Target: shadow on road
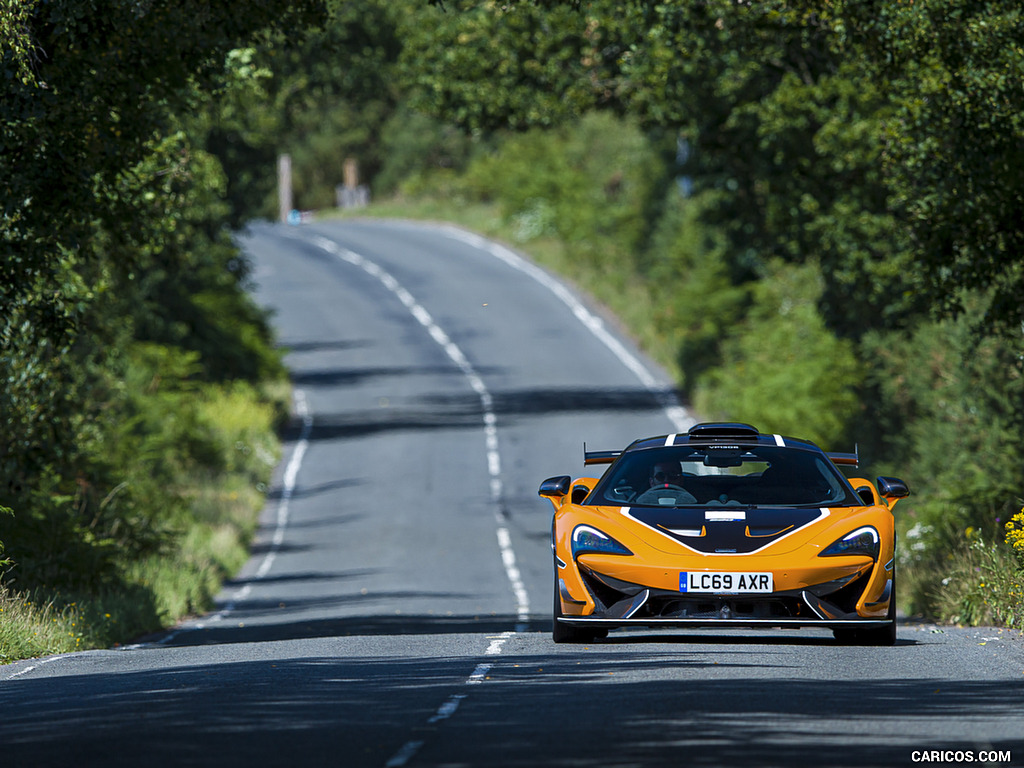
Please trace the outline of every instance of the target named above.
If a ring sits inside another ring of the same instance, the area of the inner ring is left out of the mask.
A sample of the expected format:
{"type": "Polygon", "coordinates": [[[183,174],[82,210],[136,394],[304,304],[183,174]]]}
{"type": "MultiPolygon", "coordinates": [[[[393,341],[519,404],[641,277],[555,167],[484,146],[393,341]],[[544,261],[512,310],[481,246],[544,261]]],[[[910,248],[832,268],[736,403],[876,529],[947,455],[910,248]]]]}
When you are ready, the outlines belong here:
{"type": "Polygon", "coordinates": [[[747,648],[624,652],[595,647],[517,652],[495,657],[482,685],[465,683],[480,657],[448,655],[434,646],[411,657],[400,658],[408,644],[397,638],[384,646],[349,645],[340,639],[334,656],[288,657],[282,649],[273,657],[186,663],[150,670],[102,674],[85,665],[81,674],[8,680],[0,688],[5,761],[12,765],[145,766],[382,766],[410,737],[424,742],[415,765],[605,768],[609,766],[811,766],[826,768],[911,765],[911,750],[1024,750],[1021,738],[990,736],[1018,720],[1024,704],[1024,682],[929,679],[808,679],[786,671],[797,659],[776,652],[751,654],[747,648]],[[458,711],[438,722],[438,704],[458,697],[458,711]]]}
{"type": "MultiPolygon", "coordinates": [[[[202,629],[186,630],[176,634],[165,646],[170,647],[272,642],[317,638],[366,637],[397,637],[421,635],[480,634],[497,634],[511,630],[518,623],[515,616],[440,616],[411,614],[405,615],[370,615],[277,622],[268,621],[278,606],[264,606],[262,611],[247,610],[231,615],[229,620],[217,625],[206,624],[202,629]]],[[[309,601],[303,601],[301,605],[289,602],[281,612],[292,609],[318,607],[309,601]]],[[[424,595],[412,592],[407,595],[411,600],[424,595]]],[[[148,639],[159,641],[161,634],[148,639]]],[[[439,593],[429,593],[428,597],[437,597],[439,593]]],[[[338,599],[330,599],[330,603],[337,604],[338,599]]]]}
{"type": "MultiPolygon", "coordinates": [[[[479,396],[471,391],[460,395],[438,394],[392,402],[374,409],[339,413],[316,413],[308,439],[313,441],[357,438],[382,432],[445,429],[480,429],[483,413],[479,396]]],[[[572,412],[654,412],[664,409],[666,394],[639,388],[610,389],[606,388],[552,388],[492,392],[493,402],[492,409],[501,421],[500,426],[507,426],[520,417],[533,417],[572,412]]],[[[325,385],[354,384],[359,377],[372,374],[365,371],[338,370],[329,372],[323,371],[295,375],[296,383],[313,381],[325,385]]],[[[284,429],[285,440],[296,440],[302,428],[296,421],[284,429]]]]}

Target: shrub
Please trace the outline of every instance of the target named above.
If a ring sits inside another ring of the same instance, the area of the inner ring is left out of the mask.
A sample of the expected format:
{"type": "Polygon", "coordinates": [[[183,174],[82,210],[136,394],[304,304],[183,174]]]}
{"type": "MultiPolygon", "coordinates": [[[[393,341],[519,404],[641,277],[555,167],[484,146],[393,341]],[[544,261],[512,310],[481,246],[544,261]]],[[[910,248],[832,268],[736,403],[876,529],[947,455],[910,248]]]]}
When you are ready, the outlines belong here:
{"type": "Polygon", "coordinates": [[[743,322],[736,326],[722,344],[722,364],[702,376],[695,394],[696,410],[705,416],[750,422],[766,430],[807,438],[827,448],[835,446],[847,436],[848,426],[859,409],[858,389],[864,376],[851,342],[837,338],[828,331],[816,308],[822,285],[816,266],[775,264],[753,288],[751,307],[743,322]]]}
{"type": "Polygon", "coordinates": [[[565,128],[555,131],[536,129],[505,139],[497,150],[476,158],[468,167],[464,181],[468,192],[477,199],[498,201],[509,220],[541,217],[545,226],[523,229],[528,238],[556,232],[568,243],[590,253],[613,253],[632,262],[637,257],[644,237],[652,203],[660,196],[665,180],[664,167],[655,148],[635,123],[603,113],[594,113],[565,128]]]}
{"type": "Polygon", "coordinates": [[[1020,565],[1024,568],[1024,508],[1020,513],[1018,513],[1008,522],[1005,525],[1006,536],[1005,541],[1011,548],[1017,557],[1020,565]]]}
{"type": "Polygon", "coordinates": [[[962,532],[959,541],[943,559],[933,560],[923,570],[930,575],[931,589],[923,595],[931,608],[930,614],[955,624],[976,625],[1002,625],[1024,629],[1024,575],[1012,549],[999,539],[987,541],[980,530],[969,528],[962,532]]]}
{"type": "Polygon", "coordinates": [[[651,319],[669,347],[683,388],[692,389],[703,374],[721,361],[723,341],[741,320],[749,302],[750,286],[735,282],[726,254],[727,246],[721,234],[702,225],[701,218],[706,202],[700,198],[687,199],[673,186],[668,192],[648,256],[650,288],[655,309],[651,319]]]}

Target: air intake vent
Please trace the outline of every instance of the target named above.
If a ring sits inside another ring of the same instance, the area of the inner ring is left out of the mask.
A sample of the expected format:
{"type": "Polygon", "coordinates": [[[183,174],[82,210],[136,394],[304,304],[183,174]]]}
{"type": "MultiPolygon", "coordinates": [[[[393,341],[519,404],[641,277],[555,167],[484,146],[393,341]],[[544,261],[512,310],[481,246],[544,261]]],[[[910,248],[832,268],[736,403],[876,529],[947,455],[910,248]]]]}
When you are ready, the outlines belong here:
{"type": "Polygon", "coordinates": [[[744,423],[703,423],[694,426],[688,432],[688,436],[692,438],[759,438],[759,432],[755,427],[744,423]]]}

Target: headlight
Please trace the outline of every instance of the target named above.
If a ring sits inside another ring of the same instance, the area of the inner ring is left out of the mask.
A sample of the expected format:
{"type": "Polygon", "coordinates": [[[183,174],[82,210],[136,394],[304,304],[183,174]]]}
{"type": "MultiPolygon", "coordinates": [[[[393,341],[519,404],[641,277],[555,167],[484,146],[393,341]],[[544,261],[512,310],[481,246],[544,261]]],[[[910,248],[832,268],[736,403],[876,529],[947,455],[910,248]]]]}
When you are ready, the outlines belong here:
{"type": "Polygon", "coordinates": [[[572,555],[574,559],[578,554],[593,553],[628,555],[634,554],[624,546],[614,539],[593,527],[585,525],[579,525],[574,530],[572,536],[572,555]]]}
{"type": "Polygon", "coordinates": [[[836,556],[865,555],[877,560],[880,546],[880,541],[878,533],[875,528],[867,526],[856,530],[836,541],[823,551],[819,556],[836,556]]]}

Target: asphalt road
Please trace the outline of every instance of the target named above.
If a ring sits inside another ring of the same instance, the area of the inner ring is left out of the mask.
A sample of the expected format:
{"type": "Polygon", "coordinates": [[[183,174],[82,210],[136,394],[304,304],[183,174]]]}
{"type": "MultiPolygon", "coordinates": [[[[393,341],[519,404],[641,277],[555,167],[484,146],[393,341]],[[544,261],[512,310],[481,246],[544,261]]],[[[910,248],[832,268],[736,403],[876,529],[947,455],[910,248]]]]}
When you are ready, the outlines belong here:
{"type": "Polygon", "coordinates": [[[377,222],[256,227],[243,242],[255,265],[256,296],[270,309],[295,376],[296,414],[250,563],[221,595],[218,612],[131,647],[31,660],[0,668],[0,757],[9,766],[594,766],[906,766],[920,764],[1024,765],[1024,642],[1009,632],[903,625],[895,648],[842,647],[823,631],[621,632],[586,646],[555,646],[549,636],[551,601],[550,506],[535,494],[545,476],[582,473],[583,441],[592,449],[617,449],[634,438],[685,430],[691,417],[666,394],[665,378],[593,311],[553,279],[507,250],[451,228],[377,222]]]}

